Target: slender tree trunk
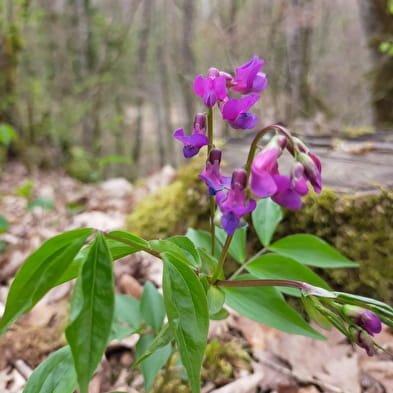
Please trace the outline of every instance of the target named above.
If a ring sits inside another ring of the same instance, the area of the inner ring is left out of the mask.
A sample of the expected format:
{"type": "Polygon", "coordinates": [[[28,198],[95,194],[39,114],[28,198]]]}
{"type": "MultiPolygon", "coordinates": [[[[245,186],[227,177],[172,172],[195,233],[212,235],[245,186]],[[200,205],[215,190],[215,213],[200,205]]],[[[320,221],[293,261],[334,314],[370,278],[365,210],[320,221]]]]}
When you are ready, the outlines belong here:
{"type": "Polygon", "coordinates": [[[306,118],[310,118],[314,113],[315,109],[313,103],[313,99],[309,88],[308,77],[310,68],[311,54],[311,40],[313,27],[312,24],[312,12],[313,0],[290,0],[287,17],[287,43],[288,65],[288,86],[291,100],[288,108],[287,117],[289,121],[299,117],[306,118]]]}
{"type": "Polygon", "coordinates": [[[143,126],[143,114],[145,95],[146,82],[144,77],[145,73],[144,70],[146,67],[147,53],[149,38],[151,27],[151,17],[153,1],[143,1],[143,10],[142,25],[139,36],[138,60],[137,69],[138,81],[136,103],[137,117],[135,127],[135,138],[132,153],[132,159],[135,166],[136,175],[139,165],[142,144],[143,126]]]}
{"type": "Polygon", "coordinates": [[[368,45],[370,50],[373,67],[371,74],[371,88],[374,122],[375,126],[382,129],[386,128],[393,129],[393,56],[379,50],[380,44],[385,41],[393,42],[393,14],[389,13],[388,8],[388,0],[359,0],[360,12],[362,19],[365,32],[368,39],[368,45]]]}

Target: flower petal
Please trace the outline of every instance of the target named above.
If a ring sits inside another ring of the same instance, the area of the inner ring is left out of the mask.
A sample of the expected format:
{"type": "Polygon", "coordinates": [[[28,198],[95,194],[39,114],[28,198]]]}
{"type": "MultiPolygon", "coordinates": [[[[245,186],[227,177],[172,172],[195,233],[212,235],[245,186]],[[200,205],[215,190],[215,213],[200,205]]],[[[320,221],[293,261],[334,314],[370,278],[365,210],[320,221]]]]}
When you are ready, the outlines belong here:
{"type": "Polygon", "coordinates": [[[257,197],[261,198],[265,198],[271,196],[277,192],[277,186],[271,174],[265,171],[254,171],[252,167],[250,184],[251,190],[253,194],[257,197]]]}
{"type": "Polygon", "coordinates": [[[231,211],[227,213],[226,213],[222,216],[221,223],[223,228],[228,235],[233,235],[240,223],[240,218],[235,214],[231,211]]]}
{"type": "Polygon", "coordinates": [[[258,118],[255,114],[251,113],[240,113],[236,119],[228,121],[232,128],[237,129],[250,129],[254,128],[257,124],[258,122],[258,118]]]}

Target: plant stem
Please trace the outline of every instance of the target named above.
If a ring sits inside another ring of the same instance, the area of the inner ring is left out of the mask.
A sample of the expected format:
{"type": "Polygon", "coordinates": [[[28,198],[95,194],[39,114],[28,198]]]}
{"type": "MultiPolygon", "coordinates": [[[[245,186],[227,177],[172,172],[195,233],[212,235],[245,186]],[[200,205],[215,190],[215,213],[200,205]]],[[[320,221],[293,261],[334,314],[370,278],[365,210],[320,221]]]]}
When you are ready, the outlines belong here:
{"type": "Polygon", "coordinates": [[[224,244],[220,258],[215,271],[212,277],[211,282],[213,284],[216,282],[219,275],[223,268],[224,264],[229,248],[233,235],[228,235],[224,244]]]}
{"type": "Polygon", "coordinates": [[[207,158],[209,157],[210,152],[212,149],[214,145],[213,140],[213,109],[209,107],[207,116],[208,130],[208,135],[209,143],[208,147],[207,158]]]}
{"type": "Polygon", "coordinates": [[[250,175],[251,167],[259,141],[266,133],[272,130],[276,130],[280,133],[287,137],[289,141],[293,144],[292,137],[288,130],[284,127],[280,125],[276,124],[274,124],[263,128],[257,133],[252,142],[250,148],[245,167],[248,176],[250,175]]]}
{"type": "Polygon", "coordinates": [[[294,288],[302,290],[307,288],[310,286],[303,282],[292,280],[265,279],[258,280],[218,280],[214,283],[218,286],[239,287],[263,286],[281,286],[294,288]]]}
{"type": "Polygon", "coordinates": [[[268,250],[265,248],[263,248],[255,254],[247,261],[240,266],[230,277],[230,279],[233,279],[239,275],[247,266],[250,263],[258,257],[266,252],[268,250]]]}
{"type": "MultiPolygon", "coordinates": [[[[210,209],[210,222],[211,244],[211,255],[214,256],[215,250],[215,226],[214,221],[216,205],[215,204],[215,199],[214,195],[209,197],[210,209]]],[[[207,160],[209,159],[209,155],[214,145],[213,141],[214,136],[213,129],[213,108],[209,108],[207,116],[208,130],[208,134],[209,142],[207,154],[207,160]]]]}
{"type": "Polygon", "coordinates": [[[104,236],[108,238],[128,245],[136,248],[141,251],[144,251],[158,258],[161,258],[160,253],[156,251],[149,247],[144,246],[137,242],[131,241],[133,240],[123,238],[106,232],[103,232],[104,236]]]}

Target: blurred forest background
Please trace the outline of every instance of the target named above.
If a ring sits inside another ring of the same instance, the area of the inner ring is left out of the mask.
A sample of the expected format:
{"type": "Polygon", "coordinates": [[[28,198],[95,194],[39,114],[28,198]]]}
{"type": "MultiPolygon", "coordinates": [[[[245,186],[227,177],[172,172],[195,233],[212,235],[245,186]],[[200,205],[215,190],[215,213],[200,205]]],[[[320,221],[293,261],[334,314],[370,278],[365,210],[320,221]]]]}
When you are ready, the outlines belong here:
{"type": "MultiPolygon", "coordinates": [[[[153,171],[166,163],[178,165],[182,159],[171,135],[175,129],[184,126],[189,133],[195,112],[204,110],[200,101],[193,93],[192,84],[195,76],[214,66],[229,72],[255,55],[265,59],[263,71],[267,73],[269,84],[256,108],[261,126],[280,121],[291,126],[293,131],[317,133],[393,129],[393,2],[388,0],[42,0],[0,0],[0,163],[15,158],[30,166],[50,168],[64,166],[69,173],[84,180],[94,180],[97,176],[120,175],[133,179],[153,171]]],[[[226,138],[241,134],[228,129],[220,129],[221,137],[226,138]]]]}

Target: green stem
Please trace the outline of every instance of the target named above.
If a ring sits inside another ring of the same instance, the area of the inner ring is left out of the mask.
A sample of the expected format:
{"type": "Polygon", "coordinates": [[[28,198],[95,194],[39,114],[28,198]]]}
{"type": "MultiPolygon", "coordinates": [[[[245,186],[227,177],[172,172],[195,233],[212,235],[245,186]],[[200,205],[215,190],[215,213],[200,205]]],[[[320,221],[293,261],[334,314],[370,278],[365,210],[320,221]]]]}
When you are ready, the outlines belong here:
{"type": "Polygon", "coordinates": [[[208,130],[209,145],[208,146],[207,158],[209,158],[210,151],[211,151],[214,145],[213,140],[213,108],[209,108],[207,116],[208,130]]]}
{"type": "Polygon", "coordinates": [[[239,275],[248,265],[250,263],[256,259],[256,258],[265,253],[266,253],[267,249],[265,248],[263,248],[255,254],[247,261],[240,266],[230,277],[230,279],[233,279],[239,275]]]}
{"type": "Polygon", "coordinates": [[[160,253],[156,251],[149,247],[144,246],[137,242],[114,235],[106,232],[103,232],[104,236],[110,239],[126,244],[139,249],[139,250],[144,251],[158,258],[161,258],[160,253]]]}
{"type": "Polygon", "coordinates": [[[248,176],[250,175],[251,167],[258,145],[259,140],[268,132],[272,130],[276,130],[280,133],[287,137],[290,142],[293,146],[294,145],[291,134],[289,132],[286,128],[282,126],[277,124],[273,124],[266,127],[262,129],[257,133],[252,142],[250,148],[245,167],[248,176]]]}
{"type": "Polygon", "coordinates": [[[239,287],[244,287],[267,286],[278,286],[289,287],[298,289],[302,290],[309,287],[309,285],[303,282],[292,280],[267,279],[266,279],[262,279],[258,280],[217,280],[214,284],[218,286],[239,287]]]}
{"type": "Polygon", "coordinates": [[[216,205],[214,196],[210,196],[209,198],[210,204],[210,222],[211,242],[211,255],[214,256],[215,252],[215,225],[214,221],[216,205]]]}
{"type": "Polygon", "coordinates": [[[223,268],[224,264],[229,248],[233,235],[228,235],[224,244],[220,258],[215,271],[210,282],[214,284],[216,282],[219,275],[223,268]]]}

